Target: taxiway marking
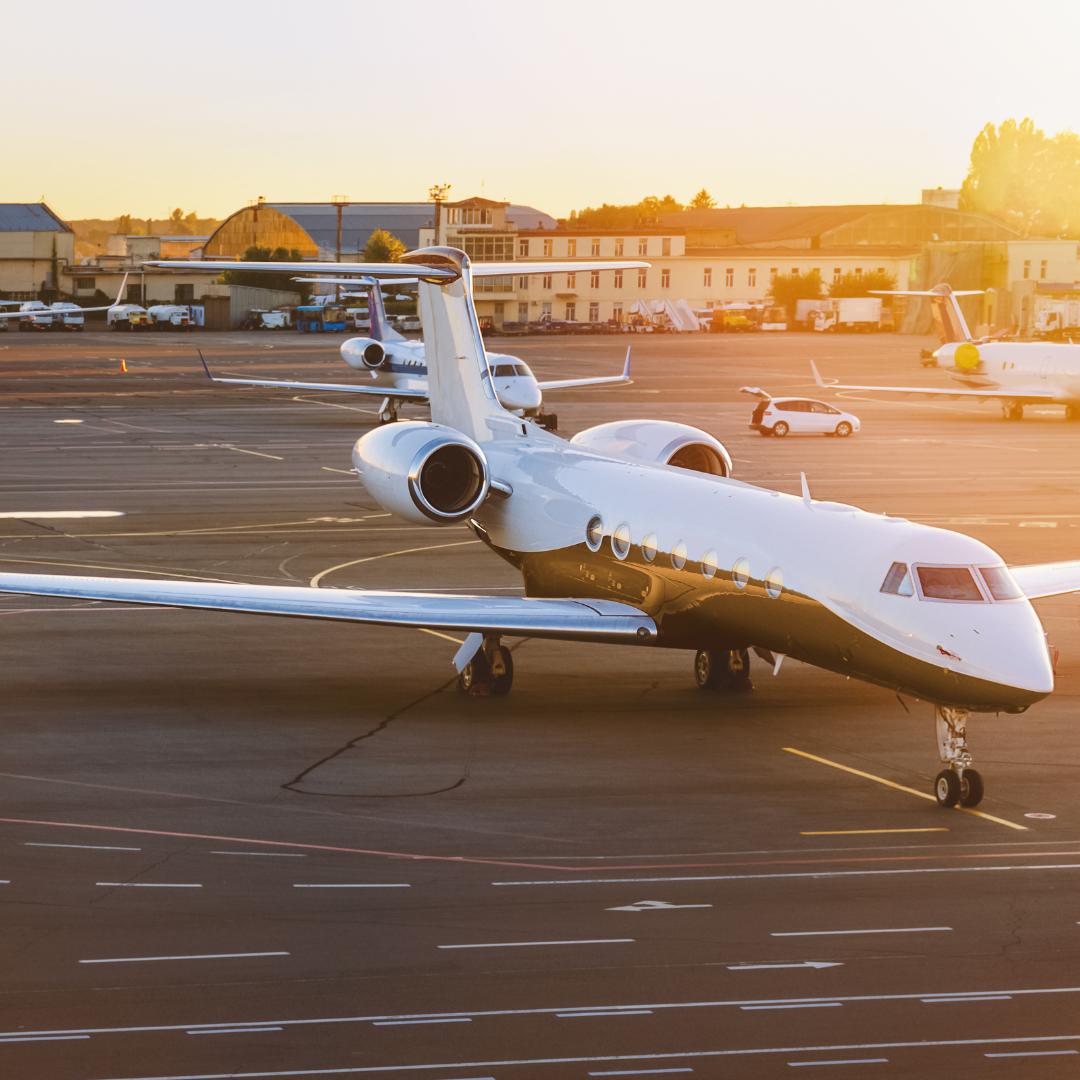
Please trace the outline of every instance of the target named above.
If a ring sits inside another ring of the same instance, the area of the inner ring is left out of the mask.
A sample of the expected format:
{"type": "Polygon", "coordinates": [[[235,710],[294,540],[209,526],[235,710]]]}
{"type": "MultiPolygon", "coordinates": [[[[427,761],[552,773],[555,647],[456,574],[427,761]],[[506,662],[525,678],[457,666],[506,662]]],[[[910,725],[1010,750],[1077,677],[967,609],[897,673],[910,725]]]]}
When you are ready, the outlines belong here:
{"type": "Polygon", "coordinates": [[[204,887],[200,884],[180,883],[156,883],[134,882],[111,883],[107,882],[96,882],[95,885],[102,887],[145,887],[168,888],[199,888],[204,887]]]}
{"type": "Polygon", "coordinates": [[[559,945],[593,944],[600,943],[632,943],[636,939],[582,939],[576,940],[538,941],[499,943],[458,944],[436,946],[440,949],[458,949],[481,948],[512,947],[559,945]]]}
{"type": "Polygon", "coordinates": [[[950,931],[954,928],[943,926],[936,927],[898,928],[837,930],[801,932],[777,932],[769,935],[775,937],[829,936],[840,935],[873,934],[944,931],[950,931]]]}
{"type": "Polygon", "coordinates": [[[752,1005],[739,1006],[741,1011],[776,1010],[786,1009],[828,1007],[840,1007],[843,1003],[836,1001],[828,1001],[826,1002],[798,1003],[788,1004],[752,1005]]]}
{"type": "Polygon", "coordinates": [[[803,968],[819,969],[843,966],[842,962],[807,961],[800,963],[773,963],[728,965],[728,971],[803,968]]]}
{"type": "MultiPolygon", "coordinates": [[[[864,778],[869,779],[886,786],[926,799],[937,802],[935,796],[894,782],[867,772],[850,767],[794,748],[784,747],[783,750],[864,778]]],[[[1017,830],[1027,831],[1027,827],[985,813],[971,808],[957,806],[953,808],[1017,830]]]]}
{"type": "Polygon", "coordinates": [[[931,827],[925,828],[881,829],[847,830],[808,831],[804,831],[799,834],[807,836],[838,835],[884,834],[891,833],[921,833],[951,831],[946,827],[931,827]]]}
{"type": "Polygon", "coordinates": [[[678,1068],[649,1069],[645,1070],[621,1070],[595,1071],[589,1072],[588,1076],[619,1076],[642,1075],[651,1075],[694,1072],[692,1068],[682,1067],[678,1068]]]}
{"type": "Polygon", "coordinates": [[[108,846],[67,844],[36,842],[24,842],[24,846],[35,846],[55,848],[69,848],[91,850],[110,850],[133,851],[141,851],[142,849],[138,847],[130,847],[108,846]]]}
{"type": "Polygon", "coordinates": [[[0,1039],[0,1043],[32,1042],[43,1041],[60,1041],[78,1039],[88,1039],[90,1035],[58,1035],[54,1036],[22,1036],[10,1037],[6,1036],[0,1039]]]}
{"type": "Polygon", "coordinates": [[[257,952],[230,954],[205,954],[139,957],[92,959],[79,960],[79,964],[97,964],[162,961],[193,960],[225,958],[240,958],[274,956],[289,956],[290,952],[278,951],[271,952],[257,952]]]}
{"type": "Polygon", "coordinates": [[[986,1053],[983,1057],[992,1058],[1006,1058],[1023,1057],[1046,1056],[1071,1055],[1080,1053],[1078,1050],[1054,1050],[1050,1051],[1029,1051],[1002,1053],[986,1053]]]}
{"type": "MultiPolygon", "coordinates": [[[[260,852],[217,851],[210,851],[209,854],[228,855],[238,855],[268,857],[308,857],[304,853],[282,853],[260,852]]],[[[135,851],[140,849],[131,849],[135,851]]]]}
{"type": "Polygon", "coordinates": [[[814,1061],[788,1062],[787,1064],[792,1067],[822,1065],[866,1064],[869,1063],[887,1063],[889,1059],[885,1058],[870,1058],[868,1059],[840,1059],[824,1061],[814,1061]]]}
{"type": "Polygon", "coordinates": [[[309,582],[310,587],[317,588],[324,577],[338,570],[376,560],[400,555],[440,549],[457,546],[463,546],[481,543],[478,539],[445,544],[431,545],[386,553],[354,560],[333,566],[315,575],[309,582]]]}
{"type": "Polygon", "coordinates": [[[282,1027],[272,1026],[255,1026],[253,1027],[225,1028],[219,1029],[189,1030],[185,1033],[191,1035],[243,1034],[282,1031],[282,1027]]]}
{"type": "Polygon", "coordinates": [[[557,1018],[602,1017],[653,1015],[652,1010],[646,1009],[631,1010],[595,1011],[567,1012],[556,1013],[557,1018]]]}
{"type": "Polygon", "coordinates": [[[282,457],[264,453],[252,451],[229,445],[225,445],[216,448],[222,448],[255,456],[259,456],[280,461],[286,460],[282,457]]]}
{"type": "Polygon", "coordinates": [[[939,1003],[989,1001],[1008,1001],[1013,999],[1010,995],[1002,995],[971,997],[949,997],[943,998],[937,997],[919,999],[924,1003],[939,1003]]]}
{"type": "Polygon", "coordinates": [[[372,1026],[395,1026],[425,1024],[456,1023],[461,1022],[471,1022],[471,1017],[449,1017],[443,1018],[374,1021],[372,1026]]]}
{"type": "Polygon", "coordinates": [[[366,884],[349,883],[345,884],[294,884],[293,888],[387,888],[412,887],[407,883],[382,883],[366,884]]]}
{"type": "Polygon", "coordinates": [[[59,519],[107,518],[125,516],[125,512],[117,511],[89,511],[8,511],[0,512],[0,519],[19,519],[34,520],[59,519]]]}

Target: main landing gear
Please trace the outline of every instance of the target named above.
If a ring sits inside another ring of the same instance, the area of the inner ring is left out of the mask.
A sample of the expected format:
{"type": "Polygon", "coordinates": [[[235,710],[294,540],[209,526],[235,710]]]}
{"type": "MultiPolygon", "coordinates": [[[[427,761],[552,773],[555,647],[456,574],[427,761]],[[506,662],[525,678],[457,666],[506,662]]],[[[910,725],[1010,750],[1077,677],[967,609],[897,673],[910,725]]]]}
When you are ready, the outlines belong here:
{"type": "Polygon", "coordinates": [[[398,420],[397,409],[397,401],[391,397],[387,397],[383,401],[380,407],[378,417],[380,424],[395,422],[398,420]]]}
{"type": "Polygon", "coordinates": [[[1014,420],[1018,421],[1023,419],[1023,403],[1006,401],[1002,405],[1003,419],[1008,420],[1014,420]]]}
{"type": "Polygon", "coordinates": [[[938,805],[949,808],[959,805],[970,808],[978,805],[983,798],[984,786],[981,775],[970,767],[972,759],[967,747],[965,726],[970,714],[968,710],[937,706],[935,710],[936,733],[940,758],[948,767],[939,773],[935,779],[934,790],[938,805]]]}
{"type": "Polygon", "coordinates": [[[459,692],[472,696],[504,696],[510,692],[513,681],[513,662],[510,650],[501,645],[499,636],[488,636],[473,658],[459,674],[457,682],[459,692]]]}
{"type": "Polygon", "coordinates": [[[753,690],[749,668],[749,652],[745,648],[734,650],[702,650],[697,652],[694,665],[695,680],[700,689],[715,691],[749,692],[753,690]]]}

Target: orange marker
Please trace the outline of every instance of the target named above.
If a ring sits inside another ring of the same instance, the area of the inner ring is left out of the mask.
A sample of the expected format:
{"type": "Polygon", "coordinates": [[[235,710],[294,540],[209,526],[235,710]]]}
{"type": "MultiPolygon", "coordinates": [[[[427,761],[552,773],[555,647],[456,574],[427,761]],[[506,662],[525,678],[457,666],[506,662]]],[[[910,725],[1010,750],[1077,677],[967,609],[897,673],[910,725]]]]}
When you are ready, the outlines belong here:
{"type": "Polygon", "coordinates": [[[122,358],[121,363],[121,372],[127,373],[126,360],[122,358]]]}

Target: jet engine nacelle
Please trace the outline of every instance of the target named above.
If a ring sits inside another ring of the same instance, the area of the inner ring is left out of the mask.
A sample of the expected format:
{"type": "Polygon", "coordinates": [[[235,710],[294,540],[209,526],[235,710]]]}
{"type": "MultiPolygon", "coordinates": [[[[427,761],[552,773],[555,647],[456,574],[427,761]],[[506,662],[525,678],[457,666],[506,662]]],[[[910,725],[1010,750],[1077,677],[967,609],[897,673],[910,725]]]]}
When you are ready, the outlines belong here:
{"type": "Polygon", "coordinates": [[[371,338],[353,338],[344,342],[341,347],[341,353],[344,360],[352,367],[358,369],[375,370],[390,362],[391,356],[382,343],[371,338]]]}
{"type": "Polygon", "coordinates": [[[390,424],[372,430],[359,439],[353,449],[353,463],[366,489],[384,509],[418,524],[455,524],[468,518],[484,502],[489,490],[489,472],[485,456],[477,443],[454,429],[428,422],[410,421],[390,424]]]}
{"type": "Polygon", "coordinates": [[[679,423],[655,420],[633,420],[608,423],[587,429],[573,436],[570,442],[596,451],[654,464],[665,464],[707,474],[729,477],[733,474],[732,461],[724,446],[715,438],[702,430],[679,423]]]}

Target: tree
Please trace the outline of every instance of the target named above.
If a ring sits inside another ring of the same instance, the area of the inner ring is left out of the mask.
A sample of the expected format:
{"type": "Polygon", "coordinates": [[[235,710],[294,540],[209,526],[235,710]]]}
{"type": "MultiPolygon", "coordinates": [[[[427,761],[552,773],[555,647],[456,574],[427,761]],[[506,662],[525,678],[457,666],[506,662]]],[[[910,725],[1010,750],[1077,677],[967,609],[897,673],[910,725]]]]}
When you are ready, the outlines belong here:
{"type": "Polygon", "coordinates": [[[785,307],[789,322],[795,320],[796,304],[799,299],[819,299],[822,295],[822,281],[819,271],[813,270],[806,274],[777,275],[772,280],[767,296],[775,303],[785,307]]]}
{"type": "Polygon", "coordinates": [[[1018,123],[1013,119],[1004,120],[997,128],[990,122],[980,132],[972,146],[969,169],[961,190],[960,208],[994,214],[1025,235],[1064,236],[1080,237],[1080,138],[1069,129],[1049,138],[1029,117],[1018,123]]]}
{"type": "Polygon", "coordinates": [[[661,199],[654,196],[647,197],[637,204],[615,205],[603,203],[599,208],[588,207],[581,211],[571,212],[574,223],[577,227],[607,230],[628,229],[651,220],[660,214],[681,211],[685,207],[669,194],[661,199]]]}
{"type": "Polygon", "coordinates": [[[388,263],[397,262],[406,250],[405,245],[386,230],[376,229],[371,234],[364,250],[364,261],[371,263],[388,263]]]}
{"type": "MultiPolygon", "coordinates": [[[[226,284],[299,293],[305,303],[312,292],[309,284],[292,280],[297,271],[272,272],[255,270],[230,270],[223,273],[221,277],[222,282],[226,284]]],[[[302,262],[302,256],[298,250],[281,247],[274,249],[253,245],[248,248],[242,257],[241,262],[302,262]]]]}
{"type": "Polygon", "coordinates": [[[693,197],[689,205],[689,209],[711,209],[716,207],[716,202],[704,187],[693,197]]]}
{"type": "Polygon", "coordinates": [[[127,235],[131,234],[132,224],[131,214],[120,215],[116,222],[116,232],[123,235],[127,235]]]}
{"type": "Polygon", "coordinates": [[[876,270],[860,275],[850,272],[843,274],[839,280],[832,283],[828,291],[830,297],[861,297],[868,296],[871,291],[890,291],[897,288],[897,277],[884,271],[876,270]]]}
{"type": "MultiPolygon", "coordinates": [[[[187,227],[183,211],[179,207],[172,210],[169,219],[169,235],[192,235],[191,230],[187,227]]],[[[195,215],[188,215],[192,217],[195,215]]]]}

